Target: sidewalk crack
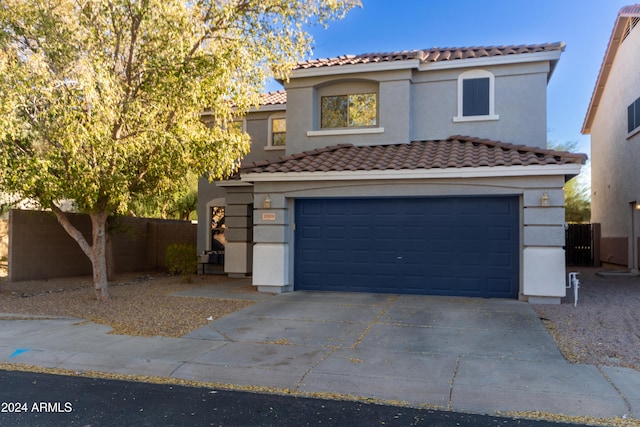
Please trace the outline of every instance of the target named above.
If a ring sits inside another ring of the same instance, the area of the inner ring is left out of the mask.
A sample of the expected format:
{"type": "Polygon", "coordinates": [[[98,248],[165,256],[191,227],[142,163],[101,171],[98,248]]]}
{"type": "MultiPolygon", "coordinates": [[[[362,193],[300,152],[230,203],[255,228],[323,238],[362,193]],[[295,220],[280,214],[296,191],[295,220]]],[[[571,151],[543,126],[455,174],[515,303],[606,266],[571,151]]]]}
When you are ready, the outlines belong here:
{"type": "Polygon", "coordinates": [[[400,296],[398,295],[392,297],[388,303],[384,306],[374,319],[373,319],[351,347],[351,349],[356,349],[373,327],[379,320],[397,300],[400,296]]]}
{"type": "Polygon", "coordinates": [[[331,350],[331,351],[326,354],[316,362],[313,366],[306,370],[296,384],[294,391],[298,391],[301,386],[303,385],[304,381],[304,380],[309,373],[337,351],[340,347],[338,346],[330,346],[331,350]]]}
{"type": "Polygon", "coordinates": [[[621,397],[625,405],[630,416],[634,416],[630,403],[626,397],[621,391],[614,383],[611,379],[604,371],[601,367],[600,365],[596,365],[597,369],[621,397]]]}
{"type": "Polygon", "coordinates": [[[448,403],[447,409],[448,411],[452,411],[452,404],[454,385],[456,377],[458,372],[461,356],[462,355],[458,355],[456,361],[452,378],[450,385],[450,389],[448,403]]]}

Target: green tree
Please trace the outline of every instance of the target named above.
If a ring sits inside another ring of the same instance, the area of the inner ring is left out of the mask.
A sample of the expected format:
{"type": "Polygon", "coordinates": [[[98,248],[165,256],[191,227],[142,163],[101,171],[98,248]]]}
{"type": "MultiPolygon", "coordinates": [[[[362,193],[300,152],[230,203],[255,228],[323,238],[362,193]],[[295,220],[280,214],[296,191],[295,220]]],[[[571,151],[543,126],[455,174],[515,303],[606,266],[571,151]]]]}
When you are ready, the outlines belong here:
{"type": "Polygon", "coordinates": [[[0,188],[12,194],[39,201],[42,207],[51,209],[65,230],[75,239],[92,263],[94,287],[98,300],[109,300],[105,255],[107,232],[105,225],[109,215],[126,212],[131,201],[153,192],[164,193],[175,190],[174,183],[190,172],[217,180],[231,175],[250,146],[246,135],[227,124],[259,103],[259,95],[268,77],[286,78],[293,65],[309,53],[312,40],[304,28],[342,18],[349,9],[359,4],[357,0],[150,0],[2,0],[0,10],[0,188]],[[62,199],[73,200],[78,209],[91,215],[92,239],[87,239],[73,226],[58,205],[62,199]],[[199,113],[205,108],[211,111],[215,123],[210,129],[201,122],[199,113]]]}
{"type": "MultiPolygon", "coordinates": [[[[567,182],[564,187],[565,197],[565,221],[568,223],[589,223],[591,214],[590,205],[590,192],[589,169],[587,164],[586,170],[581,173],[567,182]]],[[[577,152],[577,142],[571,142],[560,144],[549,141],[547,144],[548,148],[559,151],[577,152]]]]}
{"type": "Polygon", "coordinates": [[[174,183],[175,190],[160,193],[154,192],[140,196],[129,204],[129,214],[133,216],[169,219],[189,220],[197,218],[195,214],[197,210],[198,190],[198,178],[194,173],[190,172],[185,176],[174,183]]]}

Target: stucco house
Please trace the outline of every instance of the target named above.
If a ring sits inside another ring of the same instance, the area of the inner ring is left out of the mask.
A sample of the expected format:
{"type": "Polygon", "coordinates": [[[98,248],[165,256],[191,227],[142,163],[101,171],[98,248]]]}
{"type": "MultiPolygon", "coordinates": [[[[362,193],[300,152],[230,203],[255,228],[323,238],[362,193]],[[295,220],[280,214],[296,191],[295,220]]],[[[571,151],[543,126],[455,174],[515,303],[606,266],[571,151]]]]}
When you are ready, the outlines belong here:
{"type": "Polygon", "coordinates": [[[591,222],[601,224],[601,260],[604,265],[625,267],[637,273],[640,254],[638,243],[640,232],[640,140],[640,24],[640,4],[623,7],[618,13],[595,86],[581,133],[591,135],[592,171],[591,222]]]}
{"type": "Polygon", "coordinates": [[[259,291],[278,292],[301,290],[355,291],[511,298],[537,303],[558,303],[565,292],[564,235],[564,182],[579,173],[586,155],[546,150],[546,87],[564,49],[563,42],[537,45],[434,49],[344,56],[298,63],[283,92],[266,94],[262,107],[248,114],[243,125],[252,138],[252,152],[245,160],[237,177],[214,185],[201,181],[199,218],[205,219],[200,226],[199,250],[206,250],[210,242],[212,207],[225,205],[226,246],[225,271],[232,275],[250,275],[259,291]]]}

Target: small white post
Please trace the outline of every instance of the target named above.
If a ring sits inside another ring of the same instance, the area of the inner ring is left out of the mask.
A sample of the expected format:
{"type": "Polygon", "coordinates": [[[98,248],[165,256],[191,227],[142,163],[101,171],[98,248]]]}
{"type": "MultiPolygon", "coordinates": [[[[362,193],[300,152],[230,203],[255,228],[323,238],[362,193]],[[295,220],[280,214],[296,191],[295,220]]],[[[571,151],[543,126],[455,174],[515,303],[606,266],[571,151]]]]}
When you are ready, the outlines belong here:
{"type": "Polygon", "coordinates": [[[580,273],[578,272],[570,272],[568,275],[568,283],[565,288],[569,288],[573,287],[574,291],[574,307],[577,306],[578,298],[579,280],[576,276],[580,273]]]}

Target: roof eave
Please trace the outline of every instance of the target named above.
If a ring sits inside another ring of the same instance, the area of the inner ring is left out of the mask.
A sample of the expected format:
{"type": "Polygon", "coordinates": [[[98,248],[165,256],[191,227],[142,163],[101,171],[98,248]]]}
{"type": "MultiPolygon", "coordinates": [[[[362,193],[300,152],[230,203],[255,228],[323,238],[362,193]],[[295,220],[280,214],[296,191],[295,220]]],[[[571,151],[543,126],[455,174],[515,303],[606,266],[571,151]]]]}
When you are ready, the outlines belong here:
{"type": "Polygon", "coordinates": [[[256,108],[257,107],[251,107],[249,111],[250,112],[260,112],[281,111],[285,111],[286,109],[286,103],[282,103],[280,104],[275,104],[261,105],[256,108]]]}
{"type": "Polygon", "coordinates": [[[623,8],[616,18],[614,26],[601,66],[583,124],[581,131],[582,134],[590,134],[592,125],[605,87],[623,35],[628,18],[639,17],[640,13],[622,13],[623,8]]]}
{"type": "Polygon", "coordinates": [[[555,165],[501,166],[487,167],[414,169],[408,170],[383,170],[349,171],[307,172],[266,172],[258,173],[254,172],[241,174],[241,181],[246,183],[261,182],[327,181],[381,180],[432,179],[441,179],[445,178],[456,179],[511,177],[560,176],[571,177],[579,175],[582,165],[577,163],[555,165]]]}
{"type": "MultiPolygon", "coordinates": [[[[260,105],[256,108],[255,106],[250,107],[248,113],[262,112],[281,111],[286,111],[286,103],[282,103],[280,104],[272,104],[260,105]]],[[[204,110],[199,113],[200,117],[214,116],[212,110],[204,110]]],[[[232,108],[236,111],[236,106],[232,108]]]]}
{"type": "Polygon", "coordinates": [[[388,71],[410,69],[414,69],[419,67],[421,61],[417,60],[394,61],[360,64],[354,64],[336,65],[296,69],[292,71],[290,78],[295,78],[312,77],[359,73],[384,71],[388,71]]]}
{"type": "Polygon", "coordinates": [[[447,61],[427,62],[422,62],[417,59],[400,61],[382,62],[362,64],[354,64],[336,65],[316,67],[293,70],[290,77],[296,78],[327,76],[371,72],[416,69],[424,71],[476,67],[510,64],[538,62],[546,61],[550,62],[550,67],[549,78],[550,78],[562,53],[564,45],[561,50],[557,50],[546,52],[516,54],[501,56],[459,59],[447,61]]]}
{"type": "Polygon", "coordinates": [[[562,50],[554,50],[556,51],[520,54],[516,54],[501,56],[474,58],[460,59],[448,61],[432,62],[423,63],[419,67],[420,71],[461,68],[478,67],[524,63],[541,62],[548,61],[550,64],[549,80],[562,54],[562,50]]]}

